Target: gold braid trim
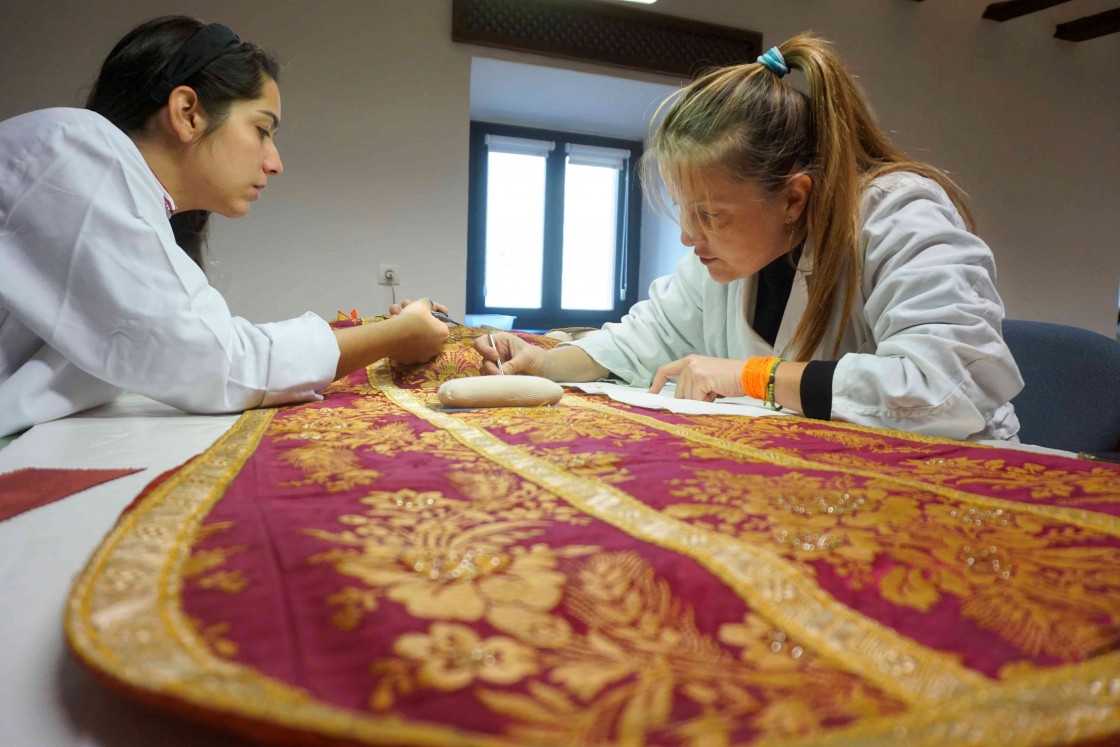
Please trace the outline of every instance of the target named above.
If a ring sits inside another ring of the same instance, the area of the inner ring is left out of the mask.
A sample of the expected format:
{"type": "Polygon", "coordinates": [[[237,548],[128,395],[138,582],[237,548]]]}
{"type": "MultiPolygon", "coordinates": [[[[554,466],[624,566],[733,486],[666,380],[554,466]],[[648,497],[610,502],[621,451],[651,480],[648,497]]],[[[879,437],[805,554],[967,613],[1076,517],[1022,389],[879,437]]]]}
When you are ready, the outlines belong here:
{"type": "Polygon", "coordinates": [[[1014,745],[1019,746],[1067,744],[1105,738],[1120,731],[1120,653],[1114,653],[1080,664],[1052,669],[1020,678],[1009,684],[955,697],[930,709],[913,708],[901,715],[865,721],[850,727],[796,740],[762,739],[751,747],[895,747],[900,744],[916,747],[931,747],[979,745],[1014,745]]]}

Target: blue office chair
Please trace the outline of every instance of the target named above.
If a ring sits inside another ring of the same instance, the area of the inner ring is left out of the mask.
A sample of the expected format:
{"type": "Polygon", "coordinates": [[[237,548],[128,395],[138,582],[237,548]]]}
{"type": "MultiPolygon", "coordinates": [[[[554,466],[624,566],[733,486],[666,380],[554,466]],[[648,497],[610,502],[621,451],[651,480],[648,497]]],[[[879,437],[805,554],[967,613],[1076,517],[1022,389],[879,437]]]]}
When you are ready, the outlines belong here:
{"type": "Polygon", "coordinates": [[[1120,342],[1089,330],[1051,323],[1008,319],[1003,322],[1003,336],[1017,363],[1025,383],[1024,389],[1012,401],[1021,424],[1019,439],[1025,443],[1078,452],[1114,452],[1120,444],[1120,342]]]}

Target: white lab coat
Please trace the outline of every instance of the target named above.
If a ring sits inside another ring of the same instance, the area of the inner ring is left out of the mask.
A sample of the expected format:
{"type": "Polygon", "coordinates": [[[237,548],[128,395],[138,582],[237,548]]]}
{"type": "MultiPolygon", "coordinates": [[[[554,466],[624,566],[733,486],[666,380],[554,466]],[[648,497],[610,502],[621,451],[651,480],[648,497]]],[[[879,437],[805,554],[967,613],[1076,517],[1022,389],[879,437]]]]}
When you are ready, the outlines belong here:
{"type": "Polygon", "coordinates": [[[316,392],[331,383],[340,353],[329,324],[311,313],[283,322],[255,325],[231,314],[222,296],[209,285],[204,274],[176,244],[167,218],[172,202],[129,137],[97,113],[76,109],[47,109],[0,122],[0,436],[109,401],[128,389],[190,412],[217,413],[321,398],[316,392]]]}
{"type": "MultiPolygon", "coordinates": [[[[848,328],[828,333],[812,358],[830,360],[837,333],[842,334],[839,360],[832,383],[832,418],[849,422],[963,439],[1017,440],[1018,422],[1009,400],[1023,388],[1022,378],[1000,332],[1005,308],[994,287],[995,267],[990,249],[968,229],[943,189],[932,180],[910,173],[895,173],[876,179],[864,192],[861,206],[862,278],[848,328]]],[[[575,342],[600,364],[633,385],[648,385],[659,366],[693,353],[735,360],[771,355],[794,357],[790,342],[807,306],[807,281],[812,273],[812,246],[805,247],[773,348],[749,326],[755,302],[756,277],[717,284],[692,252],[679,261],[675,274],[655,280],[648,300],[637,303],[625,318],[575,342]]]]}

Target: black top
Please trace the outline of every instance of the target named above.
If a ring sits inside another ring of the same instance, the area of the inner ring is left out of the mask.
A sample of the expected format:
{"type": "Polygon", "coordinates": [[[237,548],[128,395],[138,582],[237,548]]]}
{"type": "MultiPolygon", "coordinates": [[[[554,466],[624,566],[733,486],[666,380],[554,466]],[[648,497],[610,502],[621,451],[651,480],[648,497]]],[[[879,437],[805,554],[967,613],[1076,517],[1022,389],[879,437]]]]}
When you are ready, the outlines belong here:
{"type": "Polygon", "coordinates": [[[753,322],[753,329],[773,347],[791,290],[796,270],[796,262],[799,249],[792,254],[783,255],[760,270],[757,276],[757,290],[753,322]]]}

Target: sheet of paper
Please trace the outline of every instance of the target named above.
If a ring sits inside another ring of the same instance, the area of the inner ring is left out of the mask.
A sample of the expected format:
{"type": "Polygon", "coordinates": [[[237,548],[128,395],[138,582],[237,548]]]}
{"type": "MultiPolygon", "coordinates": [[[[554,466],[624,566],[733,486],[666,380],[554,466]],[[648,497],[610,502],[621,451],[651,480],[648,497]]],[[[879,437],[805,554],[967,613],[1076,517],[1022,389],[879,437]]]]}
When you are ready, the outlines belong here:
{"type": "Polygon", "coordinates": [[[670,382],[658,394],[652,394],[644,387],[634,387],[606,382],[589,382],[585,383],[563,383],[562,386],[576,388],[587,393],[605,395],[616,401],[635,406],[650,409],[665,409],[678,414],[722,414],[751,417],[772,416],[783,416],[789,413],[771,410],[760,400],[748,397],[721,398],[709,403],[696,400],[680,399],[675,398],[675,384],[670,382]]]}

